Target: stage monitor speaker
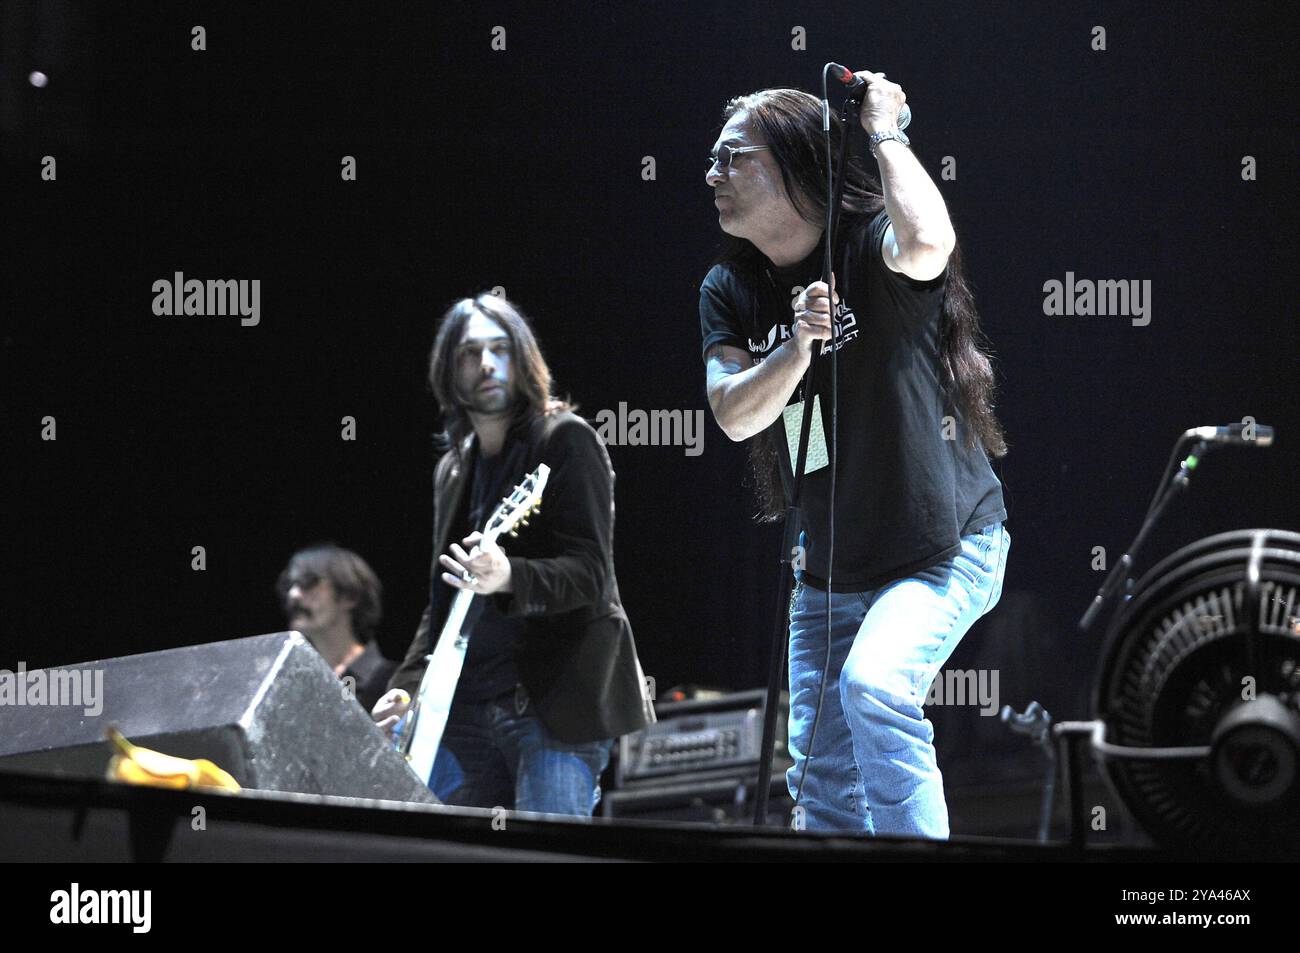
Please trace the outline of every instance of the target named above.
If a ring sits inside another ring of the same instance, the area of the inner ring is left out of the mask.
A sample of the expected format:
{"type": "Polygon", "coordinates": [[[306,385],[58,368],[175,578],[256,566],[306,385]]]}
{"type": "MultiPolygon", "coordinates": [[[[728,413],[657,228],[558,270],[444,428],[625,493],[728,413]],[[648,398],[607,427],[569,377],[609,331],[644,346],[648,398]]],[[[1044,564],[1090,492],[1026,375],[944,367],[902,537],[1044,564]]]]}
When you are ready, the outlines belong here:
{"type": "Polygon", "coordinates": [[[267,790],[436,803],[436,799],[312,646],[298,632],[283,632],[48,669],[0,674],[11,681],[0,710],[0,769],[103,778],[111,753],[105,726],[114,725],[134,743],[185,758],[208,758],[232,774],[243,787],[267,790]]]}

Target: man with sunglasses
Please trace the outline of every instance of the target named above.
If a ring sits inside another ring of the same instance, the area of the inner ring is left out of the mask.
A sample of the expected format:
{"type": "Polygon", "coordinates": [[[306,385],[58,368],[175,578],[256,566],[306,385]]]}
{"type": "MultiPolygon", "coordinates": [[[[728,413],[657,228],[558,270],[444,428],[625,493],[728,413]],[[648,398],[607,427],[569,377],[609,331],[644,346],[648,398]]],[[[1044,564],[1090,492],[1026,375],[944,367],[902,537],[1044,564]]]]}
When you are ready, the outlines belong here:
{"type": "Polygon", "coordinates": [[[383,693],[397,665],[382,654],[377,642],[370,637],[381,617],[382,586],[371,567],[356,553],[330,543],[322,543],[296,551],[279,578],[277,590],[289,627],[302,633],[343,681],[350,686],[358,702],[369,712],[383,693]]]}
{"type": "MultiPolygon", "coordinates": [[[[769,89],[730,100],[707,174],[723,234],[723,252],[699,289],[708,399],[721,428],[734,440],[748,442],[763,514],[779,519],[790,493],[805,401],[813,402],[811,433],[801,493],[802,545],[793,555],[797,581],[790,613],[790,790],[805,828],[946,838],[950,831],[941,777],[923,705],[929,686],[970,626],[999,601],[1009,544],[1001,486],[987,460],[1007,452],[991,403],[993,379],[944,200],[897,126],[903,91],[880,74],[864,73],[869,86],[861,114],[863,149],[850,152],[830,286],[822,282],[828,170],[820,99],[795,89],[769,89]],[[817,362],[811,395],[803,394],[803,377],[816,355],[836,353],[838,385],[833,389],[827,358],[817,362]]],[[[831,149],[838,156],[840,125],[833,124],[831,149]]]]}

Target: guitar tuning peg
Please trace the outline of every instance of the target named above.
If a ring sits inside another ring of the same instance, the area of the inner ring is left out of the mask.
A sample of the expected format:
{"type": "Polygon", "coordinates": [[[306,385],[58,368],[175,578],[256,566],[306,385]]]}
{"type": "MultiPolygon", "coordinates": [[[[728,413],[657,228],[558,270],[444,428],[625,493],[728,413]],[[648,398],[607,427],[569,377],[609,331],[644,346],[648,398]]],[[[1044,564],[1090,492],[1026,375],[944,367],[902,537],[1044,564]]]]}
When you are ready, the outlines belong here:
{"type": "Polygon", "coordinates": [[[512,538],[517,538],[518,534],[516,530],[511,530],[509,534],[512,538]]]}

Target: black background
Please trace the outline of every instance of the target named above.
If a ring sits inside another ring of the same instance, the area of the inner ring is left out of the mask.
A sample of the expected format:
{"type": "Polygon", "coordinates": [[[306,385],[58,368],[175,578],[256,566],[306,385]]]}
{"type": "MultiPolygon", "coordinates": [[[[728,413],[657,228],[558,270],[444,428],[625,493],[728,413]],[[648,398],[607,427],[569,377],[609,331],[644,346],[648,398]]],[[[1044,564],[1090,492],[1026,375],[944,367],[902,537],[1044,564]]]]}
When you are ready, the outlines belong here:
{"type": "MultiPolygon", "coordinates": [[[[646,671],[662,689],[685,681],[739,689],[763,683],[779,534],[751,523],[742,447],[726,440],[706,409],[696,297],[719,236],[703,165],[729,96],[780,84],[816,91],[825,60],[884,71],[908,93],[914,148],[936,179],[943,156],[956,157],[956,181],[941,181],[1003,384],[998,408],[1012,451],[999,465],[1013,539],[1001,610],[1032,665],[1001,693],[1013,705],[1039,696],[1075,717],[1101,641],[1072,629],[1103,576],[1091,569],[1094,545],[1116,560],[1136,530],[1175,437],[1187,427],[1253,419],[1279,429],[1273,450],[1223,450],[1208,458],[1149,545],[1142,564],[1208,533],[1243,526],[1299,527],[1294,286],[1297,152],[1292,35],[1281,6],[1249,4],[756,3],[303,5],[171,3],[6,3],[1,109],[6,253],[3,290],[4,613],[0,667],[52,665],[282,630],[272,583],[295,548],[326,537],[361,552],[386,585],[383,648],[400,657],[428,596],[433,410],[424,371],[436,319],[455,298],[500,285],[532,317],[559,384],[589,418],[605,408],[706,410],[704,455],[688,458],[680,447],[610,447],[617,475],[616,567],[646,671]],[[151,284],[179,270],[187,277],[261,279],[261,325],[242,328],[237,317],[155,317],[151,284]],[[1152,321],[1043,315],[1044,281],[1077,277],[1152,281],[1152,321]],[[57,157],[58,181],[40,180],[40,156],[57,157]],[[342,156],[356,156],[358,181],[340,180],[342,156]],[[207,28],[207,51],[190,49],[192,25],[207,28]],[[356,417],[358,440],[340,440],[342,416],[356,417]],[[43,416],[56,417],[58,441],[40,440],[43,416]],[[807,28],[807,51],[791,50],[792,27],[807,28]],[[491,50],[493,26],[507,28],[507,51],[491,50]],[[190,569],[194,545],[206,547],[207,571],[190,569]],[[1242,181],[1244,155],[1258,160],[1258,180],[1242,181]],[[1091,49],[1093,26],[1106,27],[1107,50],[1091,49]],[[33,68],[51,75],[45,90],[27,84],[33,68]],[[656,180],[641,179],[643,156],[656,158],[656,180]]],[[[972,659],[996,611],[973,629],[951,665],[972,659]]]]}

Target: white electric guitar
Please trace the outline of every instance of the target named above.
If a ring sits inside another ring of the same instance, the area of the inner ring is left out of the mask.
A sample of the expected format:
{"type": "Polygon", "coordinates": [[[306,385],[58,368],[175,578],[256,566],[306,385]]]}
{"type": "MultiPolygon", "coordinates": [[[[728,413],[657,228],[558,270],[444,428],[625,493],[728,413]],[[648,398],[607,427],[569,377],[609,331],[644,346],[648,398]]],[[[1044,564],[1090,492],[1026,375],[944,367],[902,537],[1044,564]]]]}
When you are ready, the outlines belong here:
{"type": "MultiPolygon", "coordinates": [[[[469,635],[461,630],[476,593],[469,590],[458,590],[420,685],[396,744],[420,779],[428,785],[469,644],[469,635]]],[[[503,533],[516,535],[516,525],[528,525],[528,516],[540,508],[542,494],[550,472],[547,465],[541,464],[496,508],[482,531],[483,540],[494,540],[503,533]]]]}

